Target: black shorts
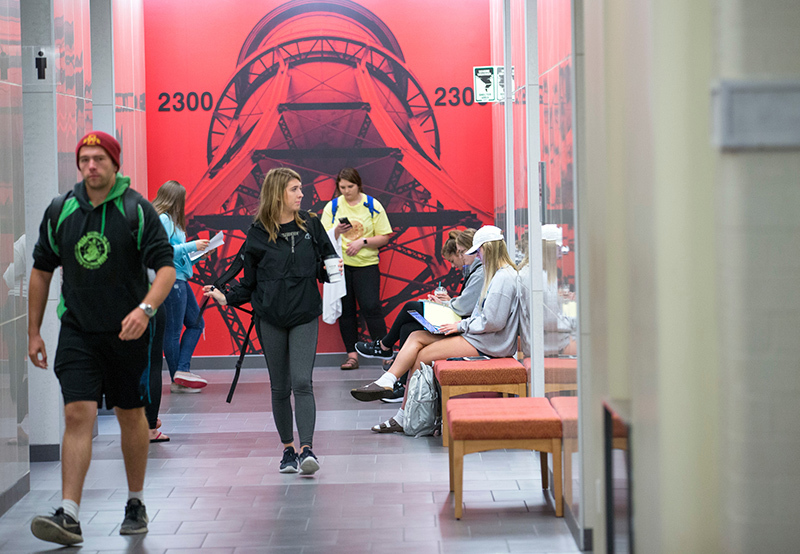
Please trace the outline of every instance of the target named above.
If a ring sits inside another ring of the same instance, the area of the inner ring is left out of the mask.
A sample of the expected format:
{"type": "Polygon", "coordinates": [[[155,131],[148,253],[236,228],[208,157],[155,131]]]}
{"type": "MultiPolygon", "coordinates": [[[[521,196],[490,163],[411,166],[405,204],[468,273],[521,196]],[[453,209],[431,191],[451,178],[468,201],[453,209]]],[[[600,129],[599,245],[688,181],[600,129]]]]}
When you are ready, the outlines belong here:
{"type": "Polygon", "coordinates": [[[99,408],[105,395],[106,408],[118,407],[122,409],[131,409],[145,406],[141,384],[142,375],[149,365],[149,346],[150,336],[149,327],[138,340],[130,341],[121,341],[116,332],[95,334],[83,332],[69,325],[61,325],[55,361],[55,373],[59,380],[65,405],[77,401],[96,401],[99,408]]]}

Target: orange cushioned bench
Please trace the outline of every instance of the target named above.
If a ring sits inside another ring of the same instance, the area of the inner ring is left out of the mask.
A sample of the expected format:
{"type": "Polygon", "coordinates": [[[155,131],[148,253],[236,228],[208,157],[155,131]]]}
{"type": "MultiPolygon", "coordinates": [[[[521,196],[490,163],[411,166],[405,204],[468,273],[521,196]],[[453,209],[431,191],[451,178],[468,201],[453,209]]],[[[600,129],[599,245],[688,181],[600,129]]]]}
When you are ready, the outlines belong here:
{"type": "Polygon", "coordinates": [[[545,384],[545,395],[550,396],[554,393],[569,391],[577,392],[577,358],[544,357],[545,384]]]}
{"type": "Polygon", "coordinates": [[[555,513],[557,517],[563,517],[561,453],[562,421],[546,398],[507,398],[452,399],[447,404],[447,420],[449,428],[449,456],[450,490],[455,493],[455,518],[460,519],[462,515],[463,491],[463,459],[466,454],[501,449],[525,449],[540,451],[540,459],[543,489],[548,489],[548,469],[546,452],[553,454],[553,495],[555,502],[555,513]]]}
{"type": "MultiPolygon", "coordinates": [[[[574,453],[578,451],[578,425],[579,397],[554,397],[549,399],[562,421],[563,426],[564,478],[564,496],[568,502],[572,502],[572,485],[573,481],[572,468],[572,458],[574,453]]],[[[627,430],[620,417],[614,417],[612,421],[613,429],[612,448],[627,450],[627,430]]]]}
{"type": "Polygon", "coordinates": [[[517,395],[522,397],[527,396],[528,373],[520,362],[514,358],[495,358],[487,360],[441,360],[435,361],[433,367],[435,375],[441,387],[442,425],[442,446],[448,446],[448,427],[447,402],[451,397],[476,392],[498,392],[517,395]]]}

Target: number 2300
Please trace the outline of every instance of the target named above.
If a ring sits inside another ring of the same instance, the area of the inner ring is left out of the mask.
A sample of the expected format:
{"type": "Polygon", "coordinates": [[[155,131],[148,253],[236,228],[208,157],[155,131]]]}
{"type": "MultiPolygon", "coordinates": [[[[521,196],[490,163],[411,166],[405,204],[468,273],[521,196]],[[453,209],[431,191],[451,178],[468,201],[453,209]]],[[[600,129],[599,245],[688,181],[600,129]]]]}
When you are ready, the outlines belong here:
{"type": "Polygon", "coordinates": [[[195,111],[199,108],[205,111],[210,111],[213,106],[213,98],[210,92],[204,92],[200,94],[196,92],[190,92],[186,94],[179,92],[172,93],[162,92],[157,96],[161,102],[157,111],[164,112],[174,111],[180,112],[186,109],[190,111],[195,111]],[[172,104],[170,106],[170,100],[172,100],[172,104]]]}
{"type": "MultiPolygon", "coordinates": [[[[474,93],[472,87],[464,87],[462,90],[457,87],[451,87],[447,89],[444,87],[439,87],[435,89],[436,99],[433,106],[459,106],[462,102],[466,106],[470,106],[474,104],[474,93]]],[[[484,103],[479,103],[480,105],[484,105],[484,103]]]]}

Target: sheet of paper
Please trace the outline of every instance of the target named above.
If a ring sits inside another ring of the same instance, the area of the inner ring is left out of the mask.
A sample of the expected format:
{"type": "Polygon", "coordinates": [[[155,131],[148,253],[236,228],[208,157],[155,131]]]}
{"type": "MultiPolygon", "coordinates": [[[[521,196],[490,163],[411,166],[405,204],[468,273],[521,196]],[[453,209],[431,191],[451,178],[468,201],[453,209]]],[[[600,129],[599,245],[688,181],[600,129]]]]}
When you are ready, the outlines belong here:
{"type": "Polygon", "coordinates": [[[434,325],[438,326],[447,323],[455,323],[463,319],[449,307],[438,304],[428,301],[422,301],[423,305],[423,316],[434,325]]]}
{"type": "Polygon", "coordinates": [[[215,249],[224,244],[224,236],[222,231],[219,231],[209,242],[208,246],[205,250],[201,251],[197,251],[189,253],[189,258],[193,261],[199,258],[203,255],[210,252],[215,249]]]}

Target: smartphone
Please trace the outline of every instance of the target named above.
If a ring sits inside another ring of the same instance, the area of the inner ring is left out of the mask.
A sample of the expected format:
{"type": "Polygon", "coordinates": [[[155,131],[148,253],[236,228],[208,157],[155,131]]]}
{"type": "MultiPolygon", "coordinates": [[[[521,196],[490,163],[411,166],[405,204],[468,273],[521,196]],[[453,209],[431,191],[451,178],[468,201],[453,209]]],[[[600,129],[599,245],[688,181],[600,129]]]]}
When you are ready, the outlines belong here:
{"type": "Polygon", "coordinates": [[[347,225],[351,225],[348,218],[346,217],[341,217],[343,218],[339,218],[339,220],[342,224],[347,225]]]}

